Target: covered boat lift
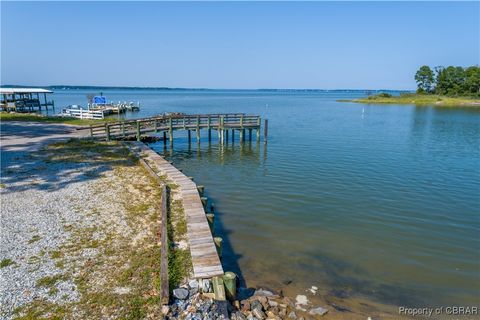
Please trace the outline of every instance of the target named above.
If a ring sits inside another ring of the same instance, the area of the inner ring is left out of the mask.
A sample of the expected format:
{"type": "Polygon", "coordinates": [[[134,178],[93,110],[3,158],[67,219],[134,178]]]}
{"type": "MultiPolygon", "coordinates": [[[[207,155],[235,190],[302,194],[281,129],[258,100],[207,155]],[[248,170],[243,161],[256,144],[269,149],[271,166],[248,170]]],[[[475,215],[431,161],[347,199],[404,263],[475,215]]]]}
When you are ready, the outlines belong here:
{"type": "Polygon", "coordinates": [[[43,106],[47,112],[50,105],[54,111],[54,101],[52,100],[48,101],[47,94],[52,94],[52,91],[40,88],[0,88],[0,110],[5,111],[26,112],[41,111],[43,106]]]}

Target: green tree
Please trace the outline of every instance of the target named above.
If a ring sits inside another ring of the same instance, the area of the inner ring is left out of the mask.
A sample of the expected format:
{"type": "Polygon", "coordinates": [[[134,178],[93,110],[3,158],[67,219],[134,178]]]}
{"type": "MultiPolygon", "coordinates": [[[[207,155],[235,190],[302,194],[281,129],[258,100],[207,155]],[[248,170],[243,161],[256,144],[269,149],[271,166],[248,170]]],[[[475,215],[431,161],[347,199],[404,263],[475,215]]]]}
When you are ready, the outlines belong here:
{"type": "Polygon", "coordinates": [[[415,80],[417,83],[418,88],[417,91],[419,93],[427,93],[432,92],[433,85],[434,81],[434,74],[430,67],[425,65],[421,67],[418,70],[415,75],[415,80]]]}
{"type": "Polygon", "coordinates": [[[450,66],[446,68],[437,68],[436,86],[435,91],[437,94],[453,96],[456,96],[464,94],[466,74],[465,70],[461,67],[456,67],[450,66]]]}
{"type": "Polygon", "coordinates": [[[471,66],[465,70],[465,74],[464,93],[465,95],[469,95],[480,96],[480,67],[478,66],[471,66]]]}

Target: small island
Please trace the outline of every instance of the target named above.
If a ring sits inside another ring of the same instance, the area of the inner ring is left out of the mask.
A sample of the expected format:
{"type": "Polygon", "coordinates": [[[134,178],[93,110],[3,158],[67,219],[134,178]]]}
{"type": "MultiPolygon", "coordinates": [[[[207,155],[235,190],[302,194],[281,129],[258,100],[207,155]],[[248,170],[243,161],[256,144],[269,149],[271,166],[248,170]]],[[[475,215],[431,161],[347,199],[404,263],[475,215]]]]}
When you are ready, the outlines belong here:
{"type": "Polygon", "coordinates": [[[399,104],[430,105],[454,107],[474,106],[480,107],[480,66],[473,66],[466,68],[450,66],[446,68],[442,67],[436,67],[433,72],[429,66],[423,66],[415,73],[415,80],[418,86],[416,93],[401,93],[399,96],[384,92],[374,95],[370,95],[366,97],[352,100],[337,100],[340,102],[353,102],[371,104],[399,104]]]}

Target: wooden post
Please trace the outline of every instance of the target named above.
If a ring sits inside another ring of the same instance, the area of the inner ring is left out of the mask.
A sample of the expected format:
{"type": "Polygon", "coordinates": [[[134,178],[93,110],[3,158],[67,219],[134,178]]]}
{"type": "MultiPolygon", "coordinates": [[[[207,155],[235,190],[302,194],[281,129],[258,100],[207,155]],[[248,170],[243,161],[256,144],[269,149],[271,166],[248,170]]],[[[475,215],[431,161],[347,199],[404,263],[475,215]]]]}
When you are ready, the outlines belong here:
{"type": "Polygon", "coordinates": [[[244,131],[245,130],[241,129],[239,131],[239,137],[240,143],[243,143],[244,139],[244,131]]]}
{"type": "Polygon", "coordinates": [[[199,193],[200,196],[203,196],[205,188],[203,185],[197,185],[197,189],[199,193]]]}
{"type": "Polygon", "coordinates": [[[225,131],[226,134],[225,139],[228,144],[229,134],[229,130],[228,129],[226,130],[225,131]]]}
{"type": "Polygon", "coordinates": [[[256,137],[258,143],[260,141],[260,137],[261,123],[261,119],[262,118],[258,117],[257,122],[256,137]]]}
{"type": "Polygon", "coordinates": [[[106,141],[110,141],[110,125],[106,124],[106,141]]]}
{"type": "Polygon", "coordinates": [[[166,135],[166,131],[163,131],[163,137],[164,147],[166,145],[166,141],[167,139],[166,135]]]}
{"type": "Polygon", "coordinates": [[[188,134],[188,143],[191,143],[191,130],[187,130],[188,134]]]}
{"type": "Polygon", "coordinates": [[[224,301],[226,300],[225,294],[225,290],[224,286],[223,279],[219,277],[213,277],[212,280],[213,289],[215,296],[215,300],[224,301]]]}
{"type": "Polygon", "coordinates": [[[213,238],[215,243],[218,255],[221,259],[222,256],[222,247],[223,239],[220,237],[215,237],[213,238]]]}
{"type": "Polygon", "coordinates": [[[235,132],[234,128],[233,130],[232,128],[232,142],[234,142],[235,132]]]}
{"type": "Polygon", "coordinates": [[[268,137],[268,119],[265,119],[264,124],[264,143],[267,143],[268,137]]]}
{"type": "Polygon", "coordinates": [[[249,141],[253,140],[252,139],[252,129],[250,129],[252,128],[248,129],[249,135],[249,141]]]}
{"type": "Polygon", "coordinates": [[[161,209],[161,220],[160,240],[161,252],[161,262],[160,269],[161,281],[160,288],[161,286],[160,295],[162,305],[167,305],[169,301],[169,293],[168,270],[168,252],[167,225],[167,196],[166,187],[164,184],[162,188],[161,209]]]}
{"type": "Polygon", "coordinates": [[[226,298],[231,301],[237,300],[236,299],[236,290],[237,292],[236,286],[237,280],[237,276],[235,273],[231,272],[225,272],[223,279],[225,288],[226,298]]]}
{"type": "Polygon", "coordinates": [[[126,136],[125,127],[125,123],[123,120],[122,125],[122,134],[124,138],[126,136]]]}
{"type": "Polygon", "coordinates": [[[202,197],[200,198],[204,208],[205,209],[207,208],[208,200],[208,198],[206,197],[202,197]]]}
{"type": "Polygon", "coordinates": [[[155,118],[154,123],[154,133],[157,133],[158,129],[157,131],[157,121],[155,118]]]}
{"type": "Polygon", "coordinates": [[[211,140],[211,129],[208,129],[208,139],[210,143],[211,140]]]}
{"type": "Polygon", "coordinates": [[[225,143],[224,142],[224,118],[222,115],[220,118],[219,128],[221,133],[221,144],[225,143]]]}
{"type": "Polygon", "coordinates": [[[170,146],[173,146],[173,130],[172,119],[170,116],[169,121],[169,140],[170,146]]]}
{"type": "Polygon", "coordinates": [[[241,115],[240,120],[240,127],[243,128],[243,117],[245,116],[241,115]]]}
{"type": "Polygon", "coordinates": [[[136,131],[136,135],[137,141],[141,141],[140,136],[141,131],[140,130],[140,121],[137,120],[136,131]]]}
{"type": "Polygon", "coordinates": [[[216,216],[212,213],[207,213],[206,216],[208,223],[212,233],[213,233],[214,229],[214,218],[216,216]]]}
{"type": "Polygon", "coordinates": [[[93,129],[91,124],[90,126],[90,134],[93,139],[93,129]]]}

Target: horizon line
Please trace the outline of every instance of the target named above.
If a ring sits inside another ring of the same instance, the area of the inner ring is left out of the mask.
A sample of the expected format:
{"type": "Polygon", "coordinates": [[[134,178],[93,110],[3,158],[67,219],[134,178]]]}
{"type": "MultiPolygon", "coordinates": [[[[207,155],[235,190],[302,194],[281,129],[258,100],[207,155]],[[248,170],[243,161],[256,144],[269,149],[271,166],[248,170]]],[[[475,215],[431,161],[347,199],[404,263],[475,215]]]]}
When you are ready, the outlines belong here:
{"type": "Polygon", "coordinates": [[[337,88],[333,89],[311,88],[267,88],[269,87],[261,88],[220,88],[198,87],[179,87],[157,86],[126,86],[104,85],[71,85],[55,84],[42,86],[36,85],[0,84],[1,88],[11,87],[43,88],[52,88],[83,89],[93,88],[106,89],[123,89],[166,90],[221,90],[227,91],[228,90],[251,91],[415,91],[415,89],[390,89],[386,88],[370,89],[363,88],[359,89],[351,88],[337,88]]]}

